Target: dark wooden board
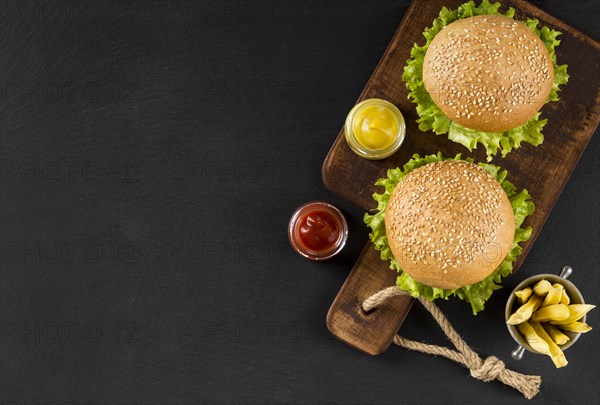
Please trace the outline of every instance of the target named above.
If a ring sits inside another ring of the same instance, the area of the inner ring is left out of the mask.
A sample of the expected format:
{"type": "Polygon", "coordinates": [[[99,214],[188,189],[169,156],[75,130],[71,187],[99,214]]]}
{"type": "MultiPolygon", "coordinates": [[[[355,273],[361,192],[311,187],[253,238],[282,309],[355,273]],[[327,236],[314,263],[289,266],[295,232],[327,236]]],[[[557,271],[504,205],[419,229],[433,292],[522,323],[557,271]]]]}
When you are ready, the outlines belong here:
{"type": "Polygon", "coordinates": [[[327,324],[330,331],[349,345],[373,355],[378,354],[386,350],[398,328],[412,306],[414,299],[408,296],[403,296],[388,300],[380,307],[368,313],[364,312],[361,307],[362,302],[374,293],[394,284],[397,276],[391,271],[385,271],[382,267],[378,252],[367,243],[360,257],[345,282],[336,300],[327,315],[327,324]],[[397,325],[397,327],[389,327],[389,325],[397,325]]]}
{"type": "MultiPolygon", "coordinates": [[[[600,85],[597,77],[600,63],[600,44],[524,0],[503,1],[502,11],[511,6],[516,9],[515,18],[521,20],[531,17],[539,19],[541,24],[562,31],[561,43],[557,50],[558,64],[568,64],[569,82],[559,94],[560,101],[546,104],[542,110],[542,118],[550,119],[544,129],[545,142],[537,148],[526,144],[503,159],[498,155],[492,162],[509,170],[509,178],[519,189],[528,188],[536,205],[535,212],[524,225],[534,227],[530,241],[522,244],[524,250],[515,264],[514,271],[519,268],[532,246],[563,188],[600,121],[600,85]]],[[[445,135],[437,136],[430,132],[424,133],[418,130],[416,108],[407,98],[408,93],[401,76],[413,43],[424,44],[422,31],[431,24],[443,6],[456,9],[465,0],[425,1],[413,0],[389,46],[358,100],[376,97],[388,100],[398,106],[407,121],[407,136],[400,150],[389,158],[379,161],[365,160],[354,154],[346,144],[342,128],[322,166],[322,177],[327,188],[368,211],[376,206],[371,194],[382,191],[374,185],[375,180],[384,176],[387,169],[403,165],[415,152],[422,155],[441,152],[448,157],[460,152],[465,157],[472,157],[478,161],[485,161],[485,150],[481,147],[471,153],[464,147],[448,140],[445,135]]],[[[395,276],[386,263],[380,260],[374,249],[368,244],[330,309],[327,318],[328,329],[338,338],[356,348],[371,354],[379,354],[387,348],[411,306],[410,299],[394,298],[395,302],[365,316],[357,303],[387,286],[394,285],[395,276]]]]}

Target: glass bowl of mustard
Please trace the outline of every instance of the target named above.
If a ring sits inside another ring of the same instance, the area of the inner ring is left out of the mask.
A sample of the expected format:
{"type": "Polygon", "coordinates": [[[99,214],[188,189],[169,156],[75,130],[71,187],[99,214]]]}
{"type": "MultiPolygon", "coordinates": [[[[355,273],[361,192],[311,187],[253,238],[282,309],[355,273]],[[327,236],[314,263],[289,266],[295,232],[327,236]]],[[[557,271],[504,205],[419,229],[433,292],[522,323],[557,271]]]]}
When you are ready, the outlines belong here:
{"type": "Polygon", "coordinates": [[[358,102],[348,115],[345,124],[345,137],[350,148],[358,155],[367,159],[377,160],[388,157],[397,151],[404,141],[406,127],[402,112],[393,104],[383,99],[373,98],[358,102]]]}

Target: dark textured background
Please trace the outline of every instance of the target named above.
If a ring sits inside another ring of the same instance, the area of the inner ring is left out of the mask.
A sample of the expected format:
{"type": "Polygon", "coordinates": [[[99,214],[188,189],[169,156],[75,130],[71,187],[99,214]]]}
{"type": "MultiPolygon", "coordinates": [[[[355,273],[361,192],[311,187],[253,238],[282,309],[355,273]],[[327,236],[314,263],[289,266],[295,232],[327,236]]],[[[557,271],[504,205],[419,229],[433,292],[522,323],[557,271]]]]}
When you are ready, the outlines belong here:
{"type": "MultiPolygon", "coordinates": [[[[334,138],[402,18],[409,1],[204,2],[180,1],[89,2],[2,1],[0,11],[1,256],[0,403],[278,404],[526,403],[518,393],[499,384],[474,381],[465,369],[450,361],[394,348],[377,358],[358,353],[329,336],[324,320],[328,308],[367,238],[361,211],[324,190],[319,168],[334,138]],[[289,216],[300,203],[315,199],[331,200],[345,211],[352,227],[349,244],[338,258],[324,263],[307,262],[290,249],[285,232],[289,216]]],[[[547,357],[529,355],[519,364],[508,358],[514,344],[501,322],[508,291],[526,276],[541,272],[557,272],[563,263],[575,267],[573,279],[589,302],[598,302],[600,257],[599,240],[599,138],[596,132],[522,269],[489,301],[488,310],[474,318],[462,301],[441,302],[440,306],[467,341],[483,355],[497,354],[518,371],[543,375],[542,393],[529,403],[599,403],[598,380],[600,376],[598,313],[588,317],[594,329],[567,352],[570,366],[556,371],[547,357]]],[[[536,1],[544,9],[598,40],[598,1],[536,1]]],[[[445,340],[422,309],[415,306],[401,330],[405,336],[442,344],[445,340]]]]}

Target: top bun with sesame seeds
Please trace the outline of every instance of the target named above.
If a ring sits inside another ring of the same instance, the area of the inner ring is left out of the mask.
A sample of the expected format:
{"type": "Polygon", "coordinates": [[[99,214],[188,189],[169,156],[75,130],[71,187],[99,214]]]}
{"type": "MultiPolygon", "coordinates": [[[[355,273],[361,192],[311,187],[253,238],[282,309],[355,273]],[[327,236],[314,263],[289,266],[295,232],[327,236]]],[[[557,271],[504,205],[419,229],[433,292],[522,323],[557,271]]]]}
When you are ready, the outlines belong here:
{"type": "Polygon", "coordinates": [[[385,215],[386,234],[391,251],[402,269],[415,280],[427,286],[448,289],[460,288],[483,280],[496,270],[508,254],[514,240],[515,225],[512,207],[505,192],[494,176],[476,164],[458,160],[447,160],[427,164],[410,172],[396,186],[390,198],[385,215]]]}
{"type": "Polygon", "coordinates": [[[423,79],[425,87],[435,103],[448,118],[470,129],[486,132],[503,132],[523,125],[539,111],[549,98],[554,80],[553,62],[548,51],[539,37],[523,23],[503,16],[482,15],[456,21],[448,25],[436,35],[427,50],[423,66],[423,79]]]}

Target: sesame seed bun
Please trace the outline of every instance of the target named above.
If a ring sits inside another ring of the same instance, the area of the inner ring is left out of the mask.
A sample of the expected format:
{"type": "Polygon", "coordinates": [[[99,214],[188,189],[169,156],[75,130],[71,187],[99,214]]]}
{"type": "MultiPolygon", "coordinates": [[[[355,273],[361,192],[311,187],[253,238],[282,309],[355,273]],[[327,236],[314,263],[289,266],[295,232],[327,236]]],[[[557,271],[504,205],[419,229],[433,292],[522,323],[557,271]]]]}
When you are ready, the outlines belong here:
{"type": "Polygon", "coordinates": [[[402,269],[415,280],[427,286],[448,289],[458,288],[479,282],[494,272],[506,257],[513,243],[515,227],[513,211],[506,194],[496,179],[478,165],[463,161],[448,160],[428,164],[412,171],[401,180],[392,193],[385,215],[386,234],[391,251],[402,269]]]}
{"type": "Polygon", "coordinates": [[[485,132],[502,132],[523,125],[539,111],[548,99],[553,85],[554,71],[550,55],[540,38],[523,23],[501,16],[486,15],[459,20],[448,25],[437,34],[429,46],[424,59],[423,72],[424,85],[436,104],[448,118],[468,128],[485,132]]]}

